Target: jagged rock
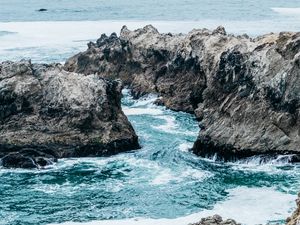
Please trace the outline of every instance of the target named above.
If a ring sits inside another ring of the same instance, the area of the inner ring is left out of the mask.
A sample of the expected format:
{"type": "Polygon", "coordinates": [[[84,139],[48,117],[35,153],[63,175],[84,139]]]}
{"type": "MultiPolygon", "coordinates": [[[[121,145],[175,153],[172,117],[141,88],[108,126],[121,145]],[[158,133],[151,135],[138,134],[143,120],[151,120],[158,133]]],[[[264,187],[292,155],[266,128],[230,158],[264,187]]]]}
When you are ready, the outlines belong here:
{"type": "Polygon", "coordinates": [[[3,166],[12,167],[24,167],[45,166],[57,158],[68,157],[101,156],[106,156],[129,150],[139,148],[138,139],[131,125],[121,109],[121,83],[117,81],[110,81],[95,75],[85,75],[63,71],[61,64],[49,65],[33,64],[29,61],[21,61],[19,62],[4,62],[0,64],[0,156],[3,166]]]}
{"type": "MultiPolygon", "coordinates": [[[[68,60],[65,65],[65,69],[86,74],[95,73],[104,77],[119,78],[131,87],[133,94],[138,97],[146,93],[158,93],[161,98],[159,102],[171,109],[194,113],[200,122],[201,130],[198,138],[193,148],[193,152],[201,156],[209,156],[218,153],[218,157],[226,160],[250,156],[257,154],[298,154],[300,143],[299,115],[300,81],[300,33],[286,32],[278,34],[269,34],[255,38],[250,38],[246,35],[238,36],[227,34],[224,28],[220,27],[213,31],[205,29],[195,29],[185,35],[181,34],[161,34],[150,25],[132,32],[123,26],[120,36],[113,34],[109,37],[103,35],[84,52],[78,54],[68,60]]],[[[298,161],[299,157],[295,156],[292,160],[298,161]]]]}
{"type": "Polygon", "coordinates": [[[300,192],[298,195],[298,199],[296,201],[297,208],[296,209],[291,216],[292,217],[288,217],[286,221],[286,225],[299,225],[300,223],[300,192]]]}
{"type": "Polygon", "coordinates": [[[213,215],[215,216],[204,218],[202,218],[200,222],[191,224],[188,225],[240,225],[242,224],[238,223],[231,219],[225,220],[223,220],[221,216],[217,215],[213,215]]]}

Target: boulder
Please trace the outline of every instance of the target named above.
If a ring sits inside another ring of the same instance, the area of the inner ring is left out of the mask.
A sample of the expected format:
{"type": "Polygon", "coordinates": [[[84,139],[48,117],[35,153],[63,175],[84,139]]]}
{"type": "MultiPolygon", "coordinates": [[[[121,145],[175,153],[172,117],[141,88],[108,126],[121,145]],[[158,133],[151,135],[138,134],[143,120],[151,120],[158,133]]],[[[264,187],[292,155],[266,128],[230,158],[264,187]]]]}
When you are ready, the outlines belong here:
{"type": "Polygon", "coordinates": [[[0,156],[3,166],[14,167],[25,167],[44,166],[58,158],[69,157],[82,157],[107,156],[126,151],[139,148],[138,139],[133,128],[121,108],[121,83],[117,81],[107,80],[94,74],[86,75],[64,71],[60,64],[45,65],[41,64],[33,64],[29,61],[22,61],[18,62],[4,62],[0,64],[0,156]]]}
{"type": "Polygon", "coordinates": [[[240,225],[242,224],[238,223],[235,221],[231,219],[223,220],[221,216],[217,215],[215,215],[210,217],[204,218],[202,218],[201,221],[196,223],[190,224],[188,225],[240,225]]]}

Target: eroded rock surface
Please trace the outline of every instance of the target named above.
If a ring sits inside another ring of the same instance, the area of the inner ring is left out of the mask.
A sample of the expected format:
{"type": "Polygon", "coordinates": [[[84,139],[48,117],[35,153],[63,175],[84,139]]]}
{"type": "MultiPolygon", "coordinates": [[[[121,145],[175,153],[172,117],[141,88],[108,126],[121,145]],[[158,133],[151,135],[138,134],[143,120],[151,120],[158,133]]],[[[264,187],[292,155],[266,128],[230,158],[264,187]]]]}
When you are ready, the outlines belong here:
{"type": "Polygon", "coordinates": [[[299,225],[300,223],[300,192],[298,195],[298,199],[296,201],[297,208],[296,209],[291,216],[292,217],[288,217],[286,221],[286,224],[289,225],[299,225]]]}
{"type": "Polygon", "coordinates": [[[231,219],[223,220],[221,216],[217,215],[213,215],[215,216],[204,218],[202,218],[200,222],[191,224],[188,225],[240,225],[242,224],[238,223],[235,221],[231,219]]]}
{"type": "MultiPolygon", "coordinates": [[[[193,30],[187,34],[162,34],[150,25],[132,32],[123,26],[119,38],[115,33],[110,36],[103,35],[94,43],[89,43],[86,51],[78,54],[68,60],[65,65],[66,70],[87,74],[94,73],[104,77],[119,78],[132,88],[133,94],[138,97],[146,93],[158,93],[161,97],[158,103],[166,105],[170,109],[194,113],[200,122],[201,131],[193,148],[193,152],[203,157],[216,154],[225,159],[241,158],[258,154],[298,154],[300,143],[299,133],[300,63],[300,33],[287,32],[276,34],[269,34],[255,38],[250,38],[246,35],[240,36],[227,35],[224,28],[220,27],[213,31],[205,29],[193,30]]],[[[295,156],[290,160],[298,161],[299,157],[295,156]]]]}
{"type": "Polygon", "coordinates": [[[54,161],[58,158],[67,157],[106,156],[129,150],[139,148],[138,139],[131,125],[121,109],[121,83],[114,81],[109,81],[96,75],[85,75],[63,71],[61,64],[49,65],[33,64],[29,61],[22,61],[18,62],[4,62],[0,64],[0,155],[2,165],[8,167],[20,167],[29,168],[46,165],[54,161]]]}

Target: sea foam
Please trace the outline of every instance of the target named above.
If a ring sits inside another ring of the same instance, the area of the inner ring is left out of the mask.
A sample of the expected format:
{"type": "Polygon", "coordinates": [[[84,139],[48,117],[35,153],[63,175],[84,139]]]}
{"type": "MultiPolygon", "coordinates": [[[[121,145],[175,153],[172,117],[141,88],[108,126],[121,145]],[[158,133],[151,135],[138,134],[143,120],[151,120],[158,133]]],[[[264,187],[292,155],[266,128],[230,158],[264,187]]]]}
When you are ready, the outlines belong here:
{"type": "Polygon", "coordinates": [[[273,11],[282,15],[293,16],[300,16],[300,8],[272,8],[273,11]]]}
{"type": "Polygon", "coordinates": [[[248,225],[263,224],[267,224],[271,222],[279,221],[289,216],[294,205],[294,200],[296,196],[279,192],[271,188],[259,188],[237,187],[239,188],[229,189],[228,198],[223,202],[217,203],[212,210],[205,210],[201,212],[178,218],[174,219],[156,219],[138,218],[119,220],[103,220],[84,223],[67,222],[62,225],[158,225],[156,224],[165,225],[183,225],[200,221],[201,218],[213,215],[218,214],[226,218],[233,218],[240,223],[248,225]],[[271,217],[273,221],[269,221],[271,217]]]}

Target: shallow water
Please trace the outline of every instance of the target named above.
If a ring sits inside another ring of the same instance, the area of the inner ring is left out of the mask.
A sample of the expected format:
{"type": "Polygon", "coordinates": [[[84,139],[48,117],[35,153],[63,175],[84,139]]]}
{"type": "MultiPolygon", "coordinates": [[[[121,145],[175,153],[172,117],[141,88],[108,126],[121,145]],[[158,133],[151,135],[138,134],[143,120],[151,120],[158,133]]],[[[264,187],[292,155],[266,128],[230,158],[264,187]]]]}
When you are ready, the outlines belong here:
{"type": "Polygon", "coordinates": [[[59,223],[68,221],[83,222],[102,220],[98,224],[186,224],[200,219],[201,217],[218,213],[226,217],[232,217],[246,224],[265,223],[269,221],[282,222],[291,213],[299,186],[300,165],[292,165],[287,163],[287,158],[278,158],[263,164],[259,164],[259,158],[233,163],[222,163],[211,160],[198,158],[188,151],[196,137],[198,130],[197,124],[192,115],[184,113],[173,112],[162,107],[153,105],[155,95],[136,101],[125,91],[123,100],[123,108],[139,135],[142,149],[106,158],[61,159],[59,163],[44,170],[12,170],[0,169],[0,198],[2,202],[0,208],[0,224],[40,224],[59,223]]]}

